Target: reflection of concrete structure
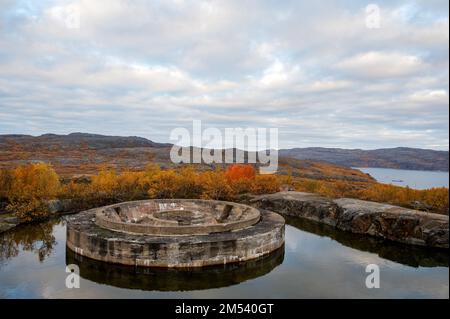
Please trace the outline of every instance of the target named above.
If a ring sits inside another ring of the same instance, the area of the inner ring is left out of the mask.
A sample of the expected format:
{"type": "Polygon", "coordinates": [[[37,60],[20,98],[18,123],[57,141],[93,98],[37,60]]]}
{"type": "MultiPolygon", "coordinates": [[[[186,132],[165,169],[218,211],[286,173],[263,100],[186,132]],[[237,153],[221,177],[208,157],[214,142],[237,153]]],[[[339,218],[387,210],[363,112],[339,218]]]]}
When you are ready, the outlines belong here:
{"type": "Polygon", "coordinates": [[[191,200],[153,200],[130,202],[93,209],[68,217],[67,230],[67,246],[77,254],[97,260],[121,264],[148,267],[196,267],[246,261],[266,255],[282,246],[284,242],[284,219],[277,214],[259,210],[249,206],[234,203],[217,201],[191,200]]]}
{"type": "Polygon", "coordinates": [[[169,268],[132,267],[120,265],[113,265],[88,258],[78,255],[70,250],[66,250],[66,265],[73,264],[79,265],[80,269],[80,276],[85,279],[98,283],[126,289],[137,289],[147,291],[185,291],[209,289],[225,287],[235,285],[267,274],[282,263],[284,259],[284,247],[282,247],[268,255],[245,262],[190,269],[169,268]]]}

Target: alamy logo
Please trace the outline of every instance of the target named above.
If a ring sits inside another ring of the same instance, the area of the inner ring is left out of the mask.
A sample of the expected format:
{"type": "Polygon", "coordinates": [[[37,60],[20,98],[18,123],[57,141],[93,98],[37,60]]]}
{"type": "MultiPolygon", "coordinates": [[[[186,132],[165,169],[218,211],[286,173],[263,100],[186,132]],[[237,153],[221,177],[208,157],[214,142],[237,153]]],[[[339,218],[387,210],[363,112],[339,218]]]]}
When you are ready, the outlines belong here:
{"type": "Polygon", "coordinates": [[[365,269],[366,273],[370,273],[366,278],[365,284],[368,289],[379,288],[380,288],[380,270],[378,265],[374,264],[368,264],[365,269]]]}
{"type": "Polygon", "coordinates": [[[66,266],[66,273],[69,273],[66,278],[65,283],[67,288],[70,289],[76,288],[80,288],[80,278],[79,274],[80,274],[79,268],[76,264],[71,264],[66,266]]]}
{"type": "Polygon", "coordinates": [[[200,120],[194,120],[193,125],[192,134],[188,129],[180,127],[171,131],[170,140],[175,141],[170,153],[171,161],[176,164],[185,163],[201,163],[210,164],[214,163],[221,164],[245,163],[260,164],[260,173],[265,174],[271,174],[276,173],[278,166],[278,128],[225,128],[224,133],[217,128],[207,128],[202,131],[202,124],[200,120]],[[188,147],[192,145],[196,147],[188,147]]]}

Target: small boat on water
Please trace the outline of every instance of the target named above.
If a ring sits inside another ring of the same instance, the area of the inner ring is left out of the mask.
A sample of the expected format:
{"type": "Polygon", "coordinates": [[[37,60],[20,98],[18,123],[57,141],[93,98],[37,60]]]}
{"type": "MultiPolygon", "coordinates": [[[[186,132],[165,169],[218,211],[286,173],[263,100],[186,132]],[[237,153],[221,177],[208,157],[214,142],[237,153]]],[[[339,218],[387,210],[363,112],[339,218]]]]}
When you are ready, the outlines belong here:
{"type": "Polygon", "coordinates": [[[392,180],[392,182],[398,182],[396,183],[405,182],[402,180],[392,180]]]}

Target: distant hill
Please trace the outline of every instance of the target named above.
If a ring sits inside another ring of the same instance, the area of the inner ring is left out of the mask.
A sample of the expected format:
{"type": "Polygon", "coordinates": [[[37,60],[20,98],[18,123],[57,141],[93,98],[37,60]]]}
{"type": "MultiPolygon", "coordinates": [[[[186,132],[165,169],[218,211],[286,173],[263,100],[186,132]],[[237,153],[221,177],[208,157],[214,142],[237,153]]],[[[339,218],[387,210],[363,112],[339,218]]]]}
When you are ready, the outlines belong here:
{"type": "Polygon", "coordinates": [[[157,143],[142,137],[132,136],[128,137],[116,136],[107,136],[95,134],[83,133],[72,133],[67,135],[46,134],[36,137],[28,135],[0,135],[0,148],[14,145],[22,146],[26,148],[32,147],[50,149],[53,147],[64,148],[72,148],[75,146],[83,146],[91,149],[124,148],[147,147],[168,147],[172,144],[157,143]]]}
{"type": "MultiPolygon", "coordinates": [[[[139,169],[145,166],[150,161],[165,166],[171,166],[169,154],[172,144],[166,143],[159,143],[140,137],[105,136],[96,134],[80,133],[72,133],[67,135],[45,134],[40,136],[20,135],[0,135],[0,167],[6,168],[26,163],[44,161],[53,163],[57,168],[63,168],[68,173],[74,173],[80,171],[80,166],[85,171],[94,171],[102,164],[107,163],[119,168],[126,167],[139,169]]],[[[280,150],[280,164],[282,172],[289,167],[299,167],[297,171],[306,176],[324,176],[324,169],[319,169],[319,174],[315,170],[320,165],[333,164],[341,167],[341,171],[335,167],[326,169],[340,172],[334,178],[340,176],[364,179],[368,176],[354,176],[354,170],[345,172],[345,167],[374,167],[408,169],[449,171],[449,152],[399,147],[388,149],[369,150],[328,148],[299,148],[280,150]]]]}
{"type": "Polygon", "coordinates": [[[280,150],[280,156],[284,156],[304,160],[310,160],[323,161],[349,167],[374,167],[419,170],[444,171],[449,171],[449,152],[424,149],[409,148],[403,147],[382,149],[370,150],[329,148],[310,147],[312,148],[299,148],[280,150]]]}
{"type": "MultiPolygon", "coordinates": [[[[28,163],[43,162],[51,163],[60,175],[69,177],[75,175],[96,173],[102,165],[106,164],[117,169],[143,169],[149,163],[155,163],[163,167],[170,167],[175,166],[170,159],[170,151],[172,144],[157,143],[141,137],[127,137],[109,136],[81,133],[74,133],[67,135],[61,135],[47,134],[35,137],[27,135],[0,135],[0,168],[11,168],[28,163]]],[[[286,158],[279,158],[279,174],[283,175],[290,174],[294,176],[312,179],[345,180],[356,182],[375,182],[373,178],[361,171],[327,163],[286,158]]],[[[201,169],[209,169],[215,165],[202,164],[201,169]]]]}

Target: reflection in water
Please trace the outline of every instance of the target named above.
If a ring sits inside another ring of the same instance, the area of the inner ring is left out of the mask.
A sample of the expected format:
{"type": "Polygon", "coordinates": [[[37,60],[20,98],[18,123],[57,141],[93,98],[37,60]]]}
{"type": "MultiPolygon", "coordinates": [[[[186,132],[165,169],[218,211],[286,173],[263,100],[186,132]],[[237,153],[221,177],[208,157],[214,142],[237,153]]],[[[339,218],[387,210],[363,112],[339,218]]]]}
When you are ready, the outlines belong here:
{"type": "Polygon", "coordinates": [[[288,218],[286,229],[286,246],[272,255],[262,259],[223,267],[211,267],[186,271],[127,267],[93,261],[85,258],[81,262],[66,249],[66,228],[62,219],[44,223],[19,227],[0,235],[0,256],[6,263],[0,266],[0,298],[256,298],[448,298],[448,250],[438,251],[398,244],[339,231],[327,226],[305,220],[288,218]],[[79,264],[82,278],[80,289],[69,289],[65,286],[67,262],[79,264]],[[373,263],[379,265],[382,280],[380,289],[367,289],[365,285],[366,275],[365,266],[373,263]]]}
{"type": "Polygon", "coordinates": [[[37,254],[39,261],[42,262],[50,255],[54,247],[57,243],[53,233],[53,226],[61,222],[59,219],[54,219],[49,221],[41,223],[35,223],[26,225],[22,225],[16,228],[1,234],[0,235],[0,265],[4,263],[9,259],[15,257],[19,254],[20,250],[33,252],[37,254]]]}
{"type": "Polygon", "coordinates": [[[270,254],[270,255],[246,262],[199,268],[194,268],[186,270],[176,269],[169,269],[134,267],[112,264],[98,261],[75,254],[70,249],[66,249],[66,264],[77,264],[80,268],[80,275],[84,278],[100,284],[105,284],[121,288],[138,289],[148,291],[179,291],[198,290],[224,287],[238,284],[247,280],[263,276],[271,271],[283,262],[284,258],[284,246],[270,254]]]}
{"type": "Polygon", "coordinates": [[[449,259],[448,250],[408,245],[389,241],[374,237],[359,234],[355,234],[338,230],[333,227],[305,219],[296,217],[285,217],[286,223],[301,230],[323,236],[329,237],[346,246],[363,251],[374,253],[383,258],[406,265],[414,267],[436,267],[440,266],[444,267],[448,267],[449,263],[449,259]]]}

